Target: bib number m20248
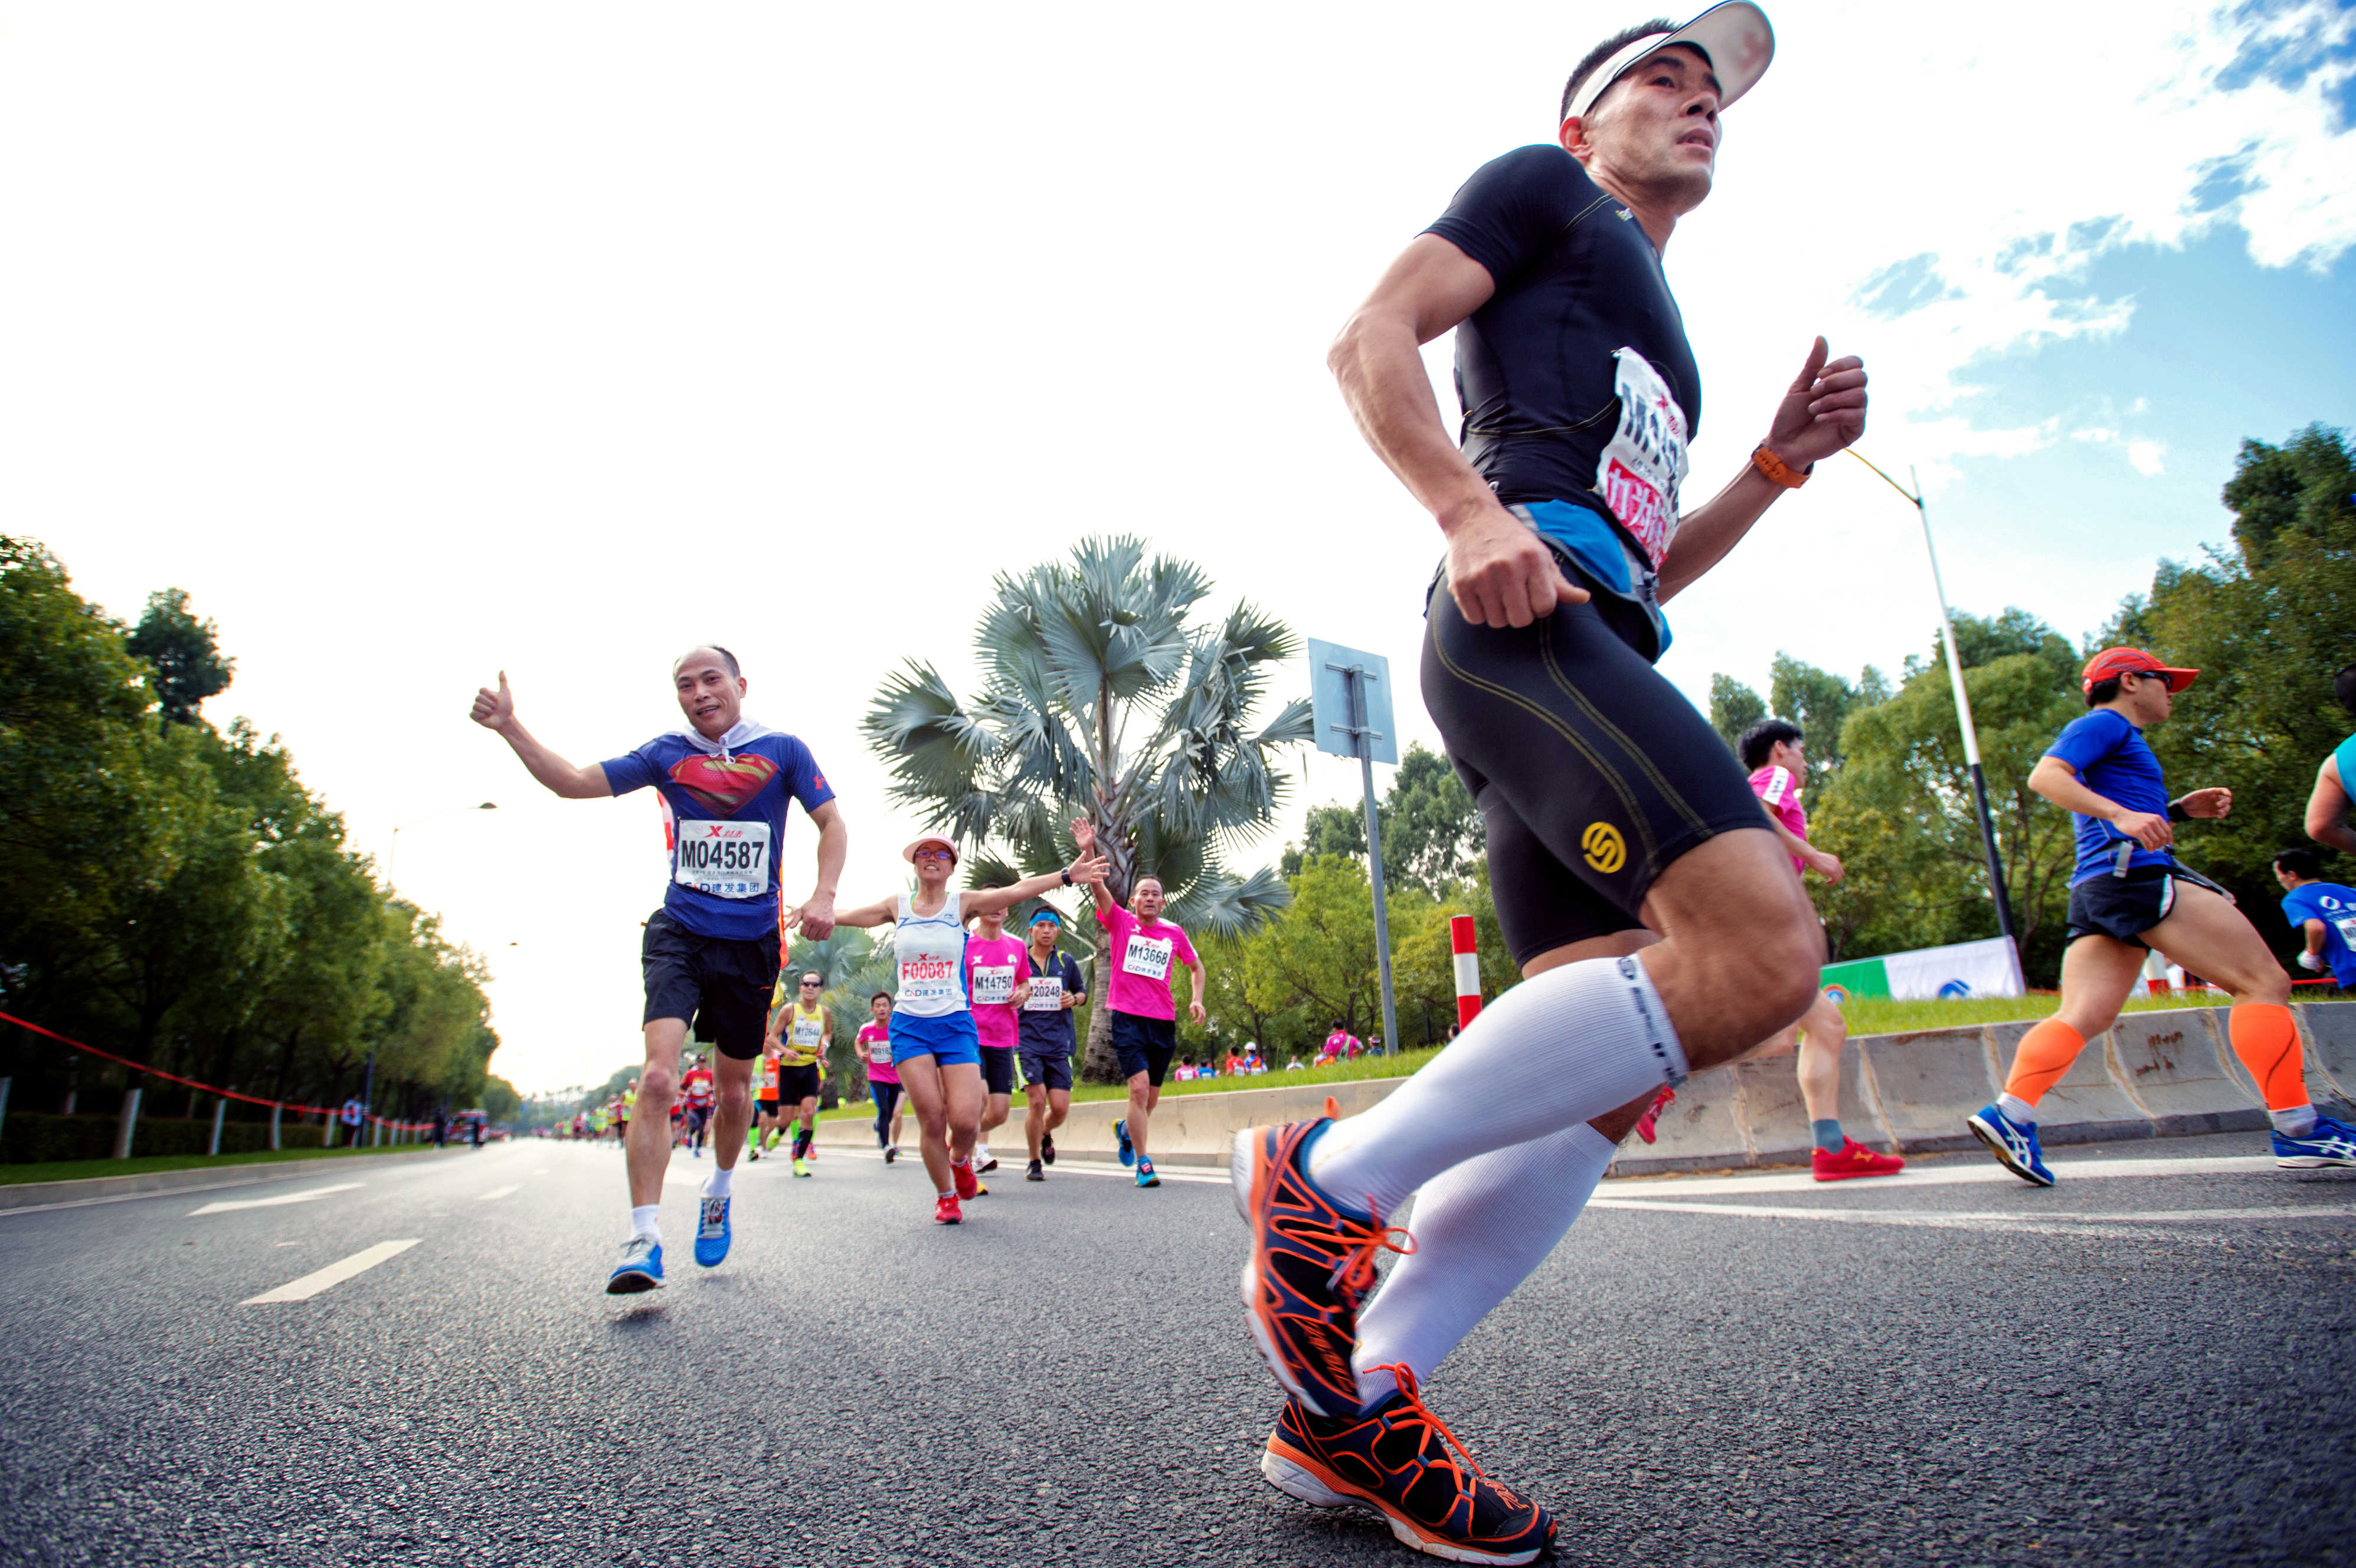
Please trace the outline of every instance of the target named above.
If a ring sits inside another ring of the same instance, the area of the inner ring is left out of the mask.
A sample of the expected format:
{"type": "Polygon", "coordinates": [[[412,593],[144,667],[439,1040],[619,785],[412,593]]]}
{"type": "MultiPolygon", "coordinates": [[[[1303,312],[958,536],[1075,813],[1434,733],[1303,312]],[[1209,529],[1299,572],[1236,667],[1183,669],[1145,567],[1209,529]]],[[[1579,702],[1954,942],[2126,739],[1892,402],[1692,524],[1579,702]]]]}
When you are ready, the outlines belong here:
{"type": "Polygon", "coordinates": [[[724,899],[747,899],[764,896],[769,890],[770,825],[761,821],[737,822],[686,819],[679,822],[673,880],[679,885],[724,899]]]}
{"type": "Polygon", "coordinates": [[[1615,349],[1615,389],[1621,411],[1616,432],[1599,457],[1595,488],[1615,517],[1642,548],[1655,571],[1660,568],[1678,528],[1678,489],[1687,470],[1687,433],[1684,413],[1660,374],[1633,348],[1615,349]]]}

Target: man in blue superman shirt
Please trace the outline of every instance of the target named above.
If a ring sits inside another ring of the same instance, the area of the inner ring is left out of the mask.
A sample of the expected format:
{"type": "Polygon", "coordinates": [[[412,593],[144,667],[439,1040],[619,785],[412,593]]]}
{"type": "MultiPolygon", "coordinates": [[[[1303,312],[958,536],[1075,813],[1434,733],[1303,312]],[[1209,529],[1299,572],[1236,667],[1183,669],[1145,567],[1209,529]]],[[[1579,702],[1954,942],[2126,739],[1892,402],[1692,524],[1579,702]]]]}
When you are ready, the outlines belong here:
{"type": "Polygon", "coordinates": [[[732,1173],[751,1116],[750,1084],[780,959],[776,934],[782,924],[780,860],[788,800],[798,801],[819,831],[816,888],[789,916],[796,928],[815,940],[831,933],[837,883],[847,854],[847,826],[810,752],[800,740],[743,718],[744,679],[734,654],[717,646],[698,646],[674,665],[673,684],[689,728],[665,734],[618,758],[577,767],[532,738],[518,720],[504,671],[497,691],[479,689],[470,717],[505,738],[534,778],[560,797],[584,800],[656,787],[671,822],[671,875],[662,906],[647,923],[643,944],[645,1065],[626,1151],[633,1233],[605,1288],[616,1296],[656,1288],[663,1283],[658,1211],[670,1151],[664,1135],[679,1083],[678,1058],[690,1029],[718,1049],[715,1169],[703,1189],[694,1255],[704,1267],[721,1263],[729,1249],[732,1173]]]}

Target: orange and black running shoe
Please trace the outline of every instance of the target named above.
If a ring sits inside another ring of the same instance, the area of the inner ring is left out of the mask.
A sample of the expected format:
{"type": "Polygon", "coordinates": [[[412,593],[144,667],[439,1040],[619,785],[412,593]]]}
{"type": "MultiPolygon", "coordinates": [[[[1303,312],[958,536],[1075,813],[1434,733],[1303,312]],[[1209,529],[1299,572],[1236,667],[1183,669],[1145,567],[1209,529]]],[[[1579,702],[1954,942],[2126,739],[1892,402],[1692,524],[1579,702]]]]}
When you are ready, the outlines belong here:
{"type": "Polygon", "coordinates": [[[1280,1386],[1316,1415],[1356,1415],[1360,1403],[1352,1360],[1356,1348],[1355,1311],[1375,1276],[1375,1258],[1379,1250],[1411,1253],[1414,1243],[1404,1231],[1384,1227],[1372,1211],[1362,1220],[1343,1212],[1311,1181],[1301,1165],[1301,1149],[1333,1117],[1333,1103],[1329,1099],[1327,1118],[1238,1133],[1232,1148],[1230,1172],[1237,1207],[1251,1233],[1251,1249],[1241,1275],[1241,1293],[1255,1339],[1280,1386]]]}
{"type": "Polygon", "coordinates": [[[1362,1415],[1328,1421],[1308,1413],[1296,1399],[1289,1402],[1263,1451],[1261,1473],[1277,1488],[1316,1507],[1371,1507],[1384,1517],[1397,1540],[1419,1551],[1456,1562],[1486,1564],[1528,1564],[1551,1544],[1555,1525],[1548,1512],[1486,1477],[1449,1429],[1423,1406],[1411,1370],[1402,1365],[1387,1368],[1398,1378],[1398,1392],[1362,1415]]]}

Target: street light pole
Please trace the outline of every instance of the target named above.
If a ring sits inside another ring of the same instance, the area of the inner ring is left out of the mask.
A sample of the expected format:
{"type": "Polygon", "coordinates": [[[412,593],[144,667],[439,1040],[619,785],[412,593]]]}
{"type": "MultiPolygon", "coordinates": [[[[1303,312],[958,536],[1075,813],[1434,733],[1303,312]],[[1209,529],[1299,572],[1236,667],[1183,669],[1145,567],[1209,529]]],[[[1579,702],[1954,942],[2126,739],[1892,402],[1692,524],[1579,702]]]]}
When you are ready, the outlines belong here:
{"type": "Polygon", "coordinates": [[[1917,512],[1940,613],[1942,635],[1965,758],[1974,788],[1977,822],[2000,935],[2013,944],[2016,967],[2019,962],[2019,948],[2006,882],[1995,832],[1974,721],[1918,474],[1909,466],[1916,488],[1911,492],[1851,447],[1849,453],[1912,504],[1917,512]]]}

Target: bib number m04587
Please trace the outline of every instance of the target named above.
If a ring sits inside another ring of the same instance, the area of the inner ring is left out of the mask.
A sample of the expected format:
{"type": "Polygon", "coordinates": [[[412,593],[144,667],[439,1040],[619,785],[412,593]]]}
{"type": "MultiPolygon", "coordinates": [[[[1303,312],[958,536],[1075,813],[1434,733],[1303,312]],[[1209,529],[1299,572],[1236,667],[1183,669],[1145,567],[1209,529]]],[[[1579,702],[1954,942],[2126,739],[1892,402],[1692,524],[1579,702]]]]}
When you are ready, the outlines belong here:
{"type": "Polygon", "coordinates": [[[752,899],[769,892],[770,828],[768,823],[681,819],[677,826],[674,880],[679,885],[725,899],[752,899]]]}

